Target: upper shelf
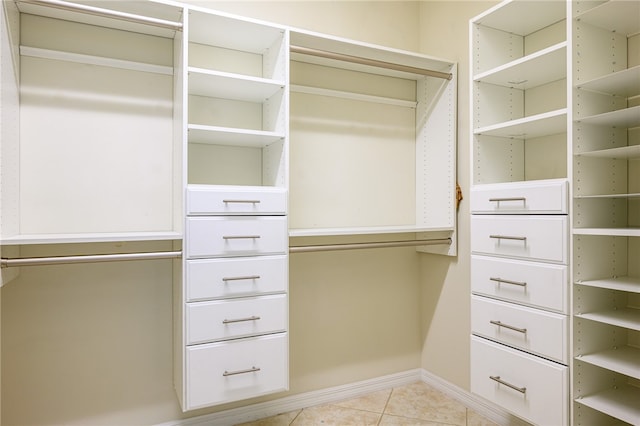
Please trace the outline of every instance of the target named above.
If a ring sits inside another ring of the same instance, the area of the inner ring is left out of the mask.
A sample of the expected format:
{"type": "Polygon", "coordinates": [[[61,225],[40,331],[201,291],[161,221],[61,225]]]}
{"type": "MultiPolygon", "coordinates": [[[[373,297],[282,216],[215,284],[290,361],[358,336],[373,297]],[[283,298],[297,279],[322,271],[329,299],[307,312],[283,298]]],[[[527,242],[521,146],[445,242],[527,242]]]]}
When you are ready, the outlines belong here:
{"type": "Polygon", "coordinates": [[[506,0],[487,11],[474,20],[475,23],[522,36],[527,35],[549,26],[566,18],[566,6],[565,2],[559,1],[547,1],[543,2],[506,0]]]}
{"type": "Polygon", "coordinates": [[[598,92],[627,98],[640,95],[640,65],[596,78],[578,85],[577,88],[580,89],[598,92]]]}
{"type": "MultiPolygon", "coordinates": [[[[408,67],[425,69],[442,73],[451,73],[454,66],[454,62],[429,56],[407,51],[321,34],[299,29],[292,29],[290,33],[290,41],[292,49],[299,47],[333,53],[339,55],[349,56],[380,63],[385,63],[408,67]]],[[[291,59],[298,61],[376,74],[417,80],[423,76],[411,72],[394,70],[367,64],[355,63],[334,59],[297,53],[291,53],[291,59]]]]}
{"type": "Polygon", "coordinates": [[[578,156],[597,157],[601,158],[622,159],[640,158],[640,145],[634,145],[628,146],[594,151],[584,152],[576,155],[578,156]]]}
{"type": "Polygon", "coordinates": [[[566,131],[566,116],[567,112],[566,108],[519,119],[483,127],[475,130],[473,134],[482,135],[504,137],[518,139],[530,139],[555,134],[561,133],[566,131]]]}
{"type": "Polygon", "coordinates": [[[104,27],[170,38],[175,37],[176,32],[182,30],[182,7],[151,1],[143,1],[75,0],[71,2],[56,0],[40,0],[36,3],[22,0],[16,0],[16,4],[20,12],[30,14],[43,16],[104,27]]]}
{"type": "Polygon", "coordinates": [[[607,2],[588,10],[580,15],[576,16],[576,20],[608,30],[627,35],[634,34],[640,31],[640,2],[636,1],[618,0],[611,0],[607,2]]]}
{"type": "Polygon", "coordinates": [[[220,13],[212,14],[211,10],[190,6],[189,13],[189,19],[188,38],[190,42],[195,43],[214,46],[219,46],[240,51],[262,54],[283,39],[285,28],[255,20],[220,13]]]}
{"type": "Polygon", "coordinates": [[[534,87],[558,80],[566,77],[566,52],[567,42],[562,42],[552,46],[511,62],[481,73],[474,77],[474,81],[521,89],[525,90],[534,87]]]}
{"type": "Polygon", "coordinates": [[[271,97],[285,86],[284,81],[274,80],[248,76],[191,67],[189,67],[189,94],[194,95],[214,97],[260,103],[271,97]]]}
{"type": "Polygon", "coordinates": [[[194,124],[188,124],[188,139],[190,143],[224,145],[262,148],[283,139],[285,136],[283,133],[270,131],[243,129],[204,125],[194,124]]]}
{"type": "Polygon", "coordinates": [[[576,122],[582,122],[582,123],[614,127],[631,128],[640,126],[640,105],[634,107],[622,109],[595,115],[577,119],[576,122]]]}

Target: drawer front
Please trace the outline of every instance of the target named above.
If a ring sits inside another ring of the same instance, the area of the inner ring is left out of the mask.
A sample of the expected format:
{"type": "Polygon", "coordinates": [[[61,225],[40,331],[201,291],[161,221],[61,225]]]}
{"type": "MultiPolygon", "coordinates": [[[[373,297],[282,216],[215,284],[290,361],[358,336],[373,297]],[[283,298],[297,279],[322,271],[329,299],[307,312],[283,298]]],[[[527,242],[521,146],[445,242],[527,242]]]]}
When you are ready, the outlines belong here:
{"type": "Polygon", "coordinates": [[[527,420],[532,423],[540,425],[568,425],[568,372],[567,367],[473,336],[471,340],[471,391],[527,420]],[[514,386],[517,390],[498,382],[494,378],[514,386]]]}
{"type": "Polygon", "coordinates": [[[471,288],[474,293],[559,312],[568,313],[568,278],[567,266],[474,255],[471,256],[471,288]]]}
{"type": "Polygon", "coordinates": [[[288,259],[286,255],[260,256],[245,258],[231,258],[187,260],[186,265],[186,297],[189,302],[202,300],[240,297],[270,293],[286,292],[288,288],[288,259]]]}
{"type": "Polygon", "coordinates": [[[482,185],[471,188],[470,205],[472,213],[495,214],[566,214],[568,210],[568,182],[564,180],[553,180],[549,181],[538,181],[482,185]]]}
{"type": "Polygon", "coordinates": [[[286,331],[287,325],[287,295],[276,295],[213,301],[188,303],[186,307],[186,332],[187,344],[194,344],[286,331]]]}
{"type": "Polygon", "coordinates": [[[554,262],[567,264],[568,241],[567,216],[475,216],[471,217],[471,249],[473,253],[513,257],[525,259],[554,262]]]}
{"type": "Polygon", "coordinates": [[[288,389],[288,337],[286,332],[262,337],[236,340],[188,347],[186,351],[186,410],[245,399],[288,389]]]}
{"type": "Polygon", "coordinates": [[[287,211],[287,190],[275,188],[265,188],[253,189],[249,187],[220,187],[204,185],[188,185],[186,199],[188,215],[284,215],[287,211]]]}
{"type": "Polygon", "coordinates": [[[471,305],[471,325],[472,333],[486,337],[566,364],[568,360],[568,325],[567,316],[477,296],[472,296],[471,305]]]}
{"type": "Polygon", "coordinates": [[[272,216],[264,217],[238,217],[191,217],[187,219],[187,238],[186,245],[188,258],[197,258],[221,256],[248,256],[266,254],[285,254],[288,248],[287,222],[285,217],[272,216]]]}

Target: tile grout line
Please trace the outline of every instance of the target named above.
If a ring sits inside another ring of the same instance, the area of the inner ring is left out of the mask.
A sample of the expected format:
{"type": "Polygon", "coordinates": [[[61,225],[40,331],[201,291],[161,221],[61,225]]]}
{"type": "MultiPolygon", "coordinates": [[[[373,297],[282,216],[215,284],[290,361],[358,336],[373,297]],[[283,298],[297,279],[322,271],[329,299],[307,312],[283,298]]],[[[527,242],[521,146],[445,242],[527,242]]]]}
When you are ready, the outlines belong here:
{"type": "Polygon", "coordinates": [[[388,406],[390,400],[392,396],[395,389],[396,388],[391,388],[391,391],[390,391],[384,406],[382,412],[378,421],[377,426],[379,426],[384,416],[388,406]]]}

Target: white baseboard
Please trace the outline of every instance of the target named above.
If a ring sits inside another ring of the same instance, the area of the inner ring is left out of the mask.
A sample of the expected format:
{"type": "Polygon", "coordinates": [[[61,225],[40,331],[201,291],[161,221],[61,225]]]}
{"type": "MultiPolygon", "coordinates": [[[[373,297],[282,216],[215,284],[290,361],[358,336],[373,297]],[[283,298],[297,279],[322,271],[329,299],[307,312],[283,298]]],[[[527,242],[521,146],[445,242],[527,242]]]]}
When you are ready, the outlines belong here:
{"type": "Polygon", "coordinates": [[[425,383],[438,390],[461,403],[463,405],[501,426],[525,426],[529,424],[494,405],[447,381],[423,369],[421,372],[421,380],[425,383]]]}
{"type": "Polygon", "coordinates": [[[163,423],[155,426],[228,426],[240,423],[252,421],[313,406],[354,398],[373,392],[413,383],[421,380],[421,369],[416,369],[362,381],[285,397],[275,400],[245,406],[210,414],[172,422],[163,423]]]}
{"type": "Polygon", "coordinates": [[[507,426],[526,425],[522,421],[460,388],[422,369],[415,369],[362,381],[285,397],[278,399],[249,405],[206,415],[155,425],[159,426],[227,426],[256,420],[317,405],[325,404],[358,397],[373,392],[401,386],[419,381],[423,382],[444,393],[469,408],[500,425],[507,426]]]}

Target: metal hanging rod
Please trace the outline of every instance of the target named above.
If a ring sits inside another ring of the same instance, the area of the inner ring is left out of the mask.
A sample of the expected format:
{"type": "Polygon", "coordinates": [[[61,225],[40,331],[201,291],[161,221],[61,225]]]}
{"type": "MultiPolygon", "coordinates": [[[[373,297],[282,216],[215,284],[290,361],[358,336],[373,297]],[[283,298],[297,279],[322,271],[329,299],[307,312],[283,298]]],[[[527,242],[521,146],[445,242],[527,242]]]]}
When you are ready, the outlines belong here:
{"type": "Polygon", "coordinates": [[[451,80],[453,74],[428,69],[409,66],[371,59],[349,55],[309,48],[299,46],[291,45],[290,48],[291,53],[296,53],[313,56],[365,65],[399,71],[451,80]]]}
{"type": "Polygon", "coordinates": [[[11,259],[4,258],[0,259],[0,268],[27,266],[52,265],[63,264],[92,263],[122,261],[145,260],[167,259],[174,258],[179,258],[183,255],[181,251],[172,251],[168,252],[156,252],[134,253],[105,254],[93,255],[60,256],[52,257],[19,258],[11,259]]]}
{"type": "Polygon", "coordinates": [[[293,246],[289,247],[289,253],[302,253],[328,251],[349,250],[358,249],[402,247],[415,246],[438,245],[449,245],[453,242],[451,238],[442,238],[440,239],[408,240],[404,241],[373,242],[365,243],[353,243],[337,244],[319,245],[293,246]]]}
{"type": "Polygon", "coordinates": [[[68,11],[77,12],[98,16],[112,18],[137,23],[159,27],[172,30],[181,31],[183,27],[182,23],[178,22],[123,12],[81,4],[57,0],[18,0],[23,3],[50,7],[68,11]]]}

